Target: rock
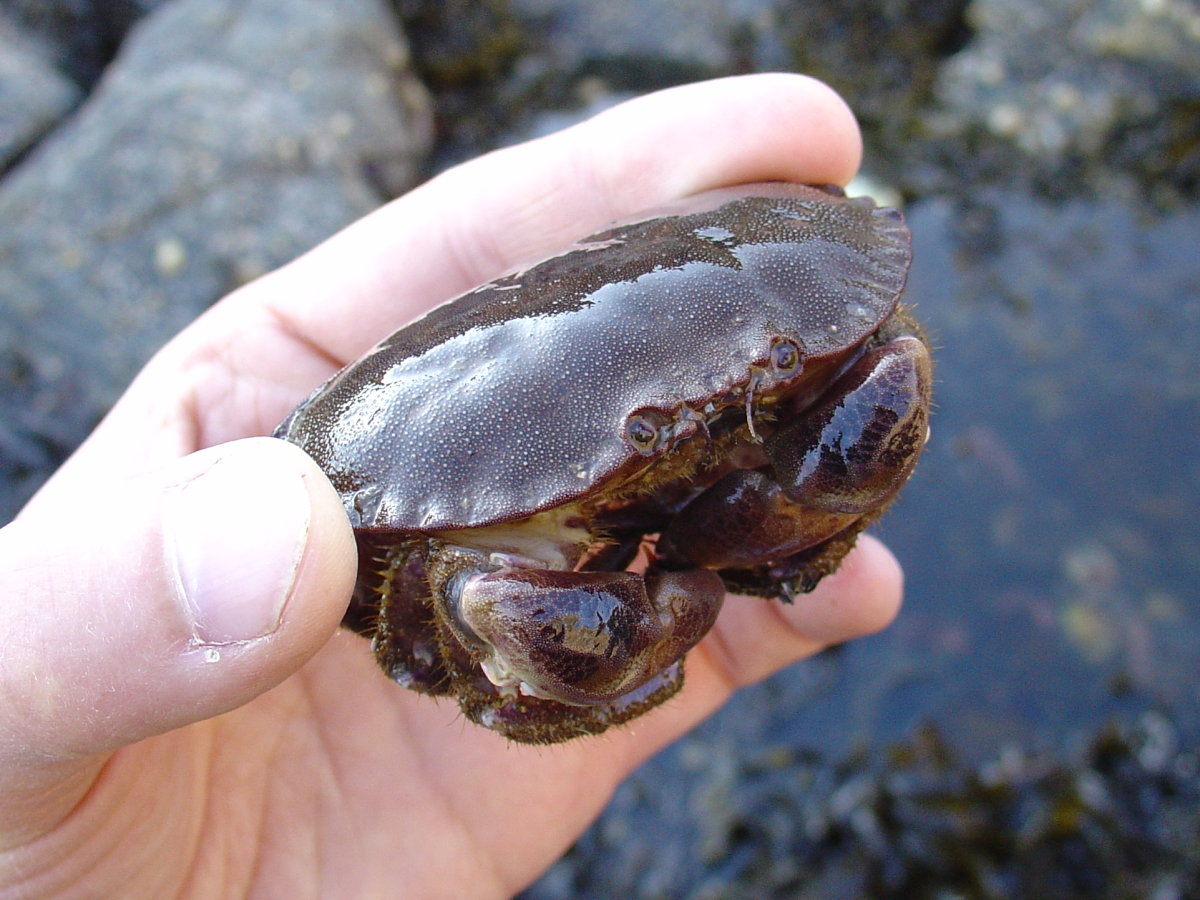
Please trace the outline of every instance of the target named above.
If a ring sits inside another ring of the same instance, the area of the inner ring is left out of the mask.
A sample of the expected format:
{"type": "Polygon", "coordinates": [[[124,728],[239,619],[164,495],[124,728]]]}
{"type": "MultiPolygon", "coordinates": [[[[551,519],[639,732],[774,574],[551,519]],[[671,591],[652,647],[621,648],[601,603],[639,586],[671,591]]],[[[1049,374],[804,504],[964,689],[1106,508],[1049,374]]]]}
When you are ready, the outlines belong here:
{"type": "Polygon", "coordinates": [[[736,68],[738,47],[733,38],[767,13],[772,4],[764,0],[735,3],[719,3],[712,0],[619,0],[602,4],[580,0],[513,0],[512,6],[526,21],[542,24],[542,48],[552,63],[577,77],[586,74],[614,79],[622,86],[644,88],[646,81],[673,83],[682,76],[694,78],[722,74],[736,68]]]}
{"type": "Polygon", "coordinates": [[[928,0],[892,0],[886,3],[846,4],[831,0],[777,6],[775,33],[792,51],[788,68],[828,80],[848,101],[864,129],[867,169],[910,197],[957,191],[963,184],[1022,186],[1064,200],[1082,193],[1149,199],[1168,206],[1194,198],[1200,187],[1200,9],[1193,0],[928,0]]]}
{"type": "Polygon", "coordinates": [[[1037,167],[1068,196],[1082,182],[1106,194],[1123,187],[1128,194],[1194,192],[1200,185],[1200,54],[1200,10],[1192,0],[1100,0],[1083,4],[1063,0],[973,0],[967,16],[975,38],[941,69],[937,88],[941,109],[929,126],[934,139],[943,143],[968,141],[993,147],[998,166],[1012,167],[1008,157],[1014,148],[1026,158],[1022,165],[1037,167]],[[1047,41],[1053,41],[1054,52],[1046,52],[1047,41]]]}
{"type": "Polygon", "coordinates": [[[777,8],[777,30],[791,51],[791,69],[815,75],[827,81],[846,97],[863,127],[870,147],[890,153],[907,145],[917,128],[915,122],[928,102],[942,62],[962,48],[969,35],[963,19],[967,0],[891,0],[881,3],[846,3],[841,0],[811,0],[777,8]]]}
{"type": "Polygon", "coordinates": [[[52,66],[50,51],[0,12],[0,171],[4,170],[75,105],[79,98],[79,90],[52,66]]]}
{"type": "Polygon", "coordinates": [[[569,126],[633,95],[686,82],[757,69],[770,70],[785,67],[788,60],[774,9],[782,0],[613,0],[607,3],[562,0],[395,0],[411,39],[422,77],[437,97],[439,136],[435,166],[439,169],[470,158],[486,148],[520,142],[569,126]]]}
{"type": "Polygon", "coordinates": [[[0,5],[28,32],[37,36],[51,52],[57,67],[79,85],[90,87],[98,78],[121,44],[126,33],[137,20],[154,8],[171,0],[0,0],[0,5]]]}
{"type": "Polygon", "coordinates": [[[0,183],[0,380],[8,386],[0,399],[0,521],[5,521],[62,456],[81,440],[150,355],[168,338],[228,290],[287,261],[412,183],[430,143],[429,101],[407,68],[407,49],[383,0],[345,0],[333,6],[318,0],[173,0],[146,17],[133,31],[99,86],[79,112],[0,183]]]}

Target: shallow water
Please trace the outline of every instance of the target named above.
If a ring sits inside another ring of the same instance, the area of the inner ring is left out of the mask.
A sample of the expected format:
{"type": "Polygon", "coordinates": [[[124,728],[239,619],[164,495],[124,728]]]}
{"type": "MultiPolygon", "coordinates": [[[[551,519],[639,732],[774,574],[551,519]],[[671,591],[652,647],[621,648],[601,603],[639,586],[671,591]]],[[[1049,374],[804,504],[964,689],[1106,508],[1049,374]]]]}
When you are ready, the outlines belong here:
{"type": "Polygon", "coordinates": [[[1200,659],[1200,375],[1200,212],[1157,213],[1100,201],[1059,205],[998,191],[963,202],[934,197],[908,208],[916,255],[907,293],[938,347],[932,441],[911,484],[878,528],[907,570],[906,605],[891,629],[796,666],[740,696],[705,725],[638,771],[577,849],[523,896],[527,898],[632,896],[916,896],[912,891],[954,888],[964,897],[1035,896],[1057,884],[1055,896],[1131,896],[1160,888],[1164,897],[1181,897],[1197,854],[1186,839],[1176,854],[1171,821],[1194,833],[1194,807],[1179,799],[1195,787],[1200,659]],[[1097,763],[1096,745],[1117,747],[1120,767],[1097,763]],[[1104,738],[1108,722],[1122,723],[1120,739],[1104,738]],[[1090,872],[1077,891],[1059,883],[1090,872]],[[1078,828],[1047,825],[1069,813],[1078,828]]]}
{"type": "MultiPolygon", "coordinates": [[[[934,199],[909,210],[917,252],[908,292],[940,346],[934,439],[912,486],[882,530],[907,567],[909,603],[897,627],[874,648],[892,669],[919,669],[878,713],[888,732],[931,715],[965,746],[1030,735],[1058,742],[1119,708],[1157,703],[1190,729],[1199,724],[1196,675],[1200,670],[1200,374],[1200,213],[1134,211],[1113,203],[1080,201],[1060,207],[996,191],[965,208],[934,199]]],[[[876,666],[856,653],[866,679],[876,666]]]]}

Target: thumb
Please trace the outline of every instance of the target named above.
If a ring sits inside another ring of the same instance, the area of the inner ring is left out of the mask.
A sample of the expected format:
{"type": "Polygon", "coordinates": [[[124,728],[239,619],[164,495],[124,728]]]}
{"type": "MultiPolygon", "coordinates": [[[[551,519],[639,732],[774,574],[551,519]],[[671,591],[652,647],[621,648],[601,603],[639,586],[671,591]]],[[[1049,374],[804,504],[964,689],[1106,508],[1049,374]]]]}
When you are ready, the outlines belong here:
{"type": "Polygon", "coordinates": [[[295,447],[271,438],[251,438],[196,452],[151,475],[125,483],[100,484],[87,495],[75,495],[72,508],[40,508],[36,497],[18,520],[0,530],[0,773],[30,775],[236,708],[288,677],[330,637],[343,613],[354,581],[355,553],[352,533],[335,491],[313,462],[295,447]]]}

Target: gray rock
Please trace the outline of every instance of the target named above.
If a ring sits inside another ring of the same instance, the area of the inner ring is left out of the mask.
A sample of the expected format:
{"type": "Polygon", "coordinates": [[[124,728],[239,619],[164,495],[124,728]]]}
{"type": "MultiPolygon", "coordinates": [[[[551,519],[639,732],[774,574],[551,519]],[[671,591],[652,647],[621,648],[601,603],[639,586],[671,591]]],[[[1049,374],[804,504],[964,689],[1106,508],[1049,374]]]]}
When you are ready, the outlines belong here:
{"type": "Polygon", "coordinates": [[[0,12],[0,171],[6,168],[23,152],[47,131],[79,101],[79,90],[52,66],[50,51],[0,12]]]}
{"type": "Polygon", "coordinates": [[[765,69],[778,68],[787,60],[784,50],[776,39],[777,0],[618,0],[600,4],[585,0],[513,0],[512,7],[527,32],[537,36],[521,59],[508,86],[518,92],[514,108],[520,112],[512,129],[501,138],[502,143],[516,143],[564,129],[643,92],[730,74],[752,65],[765,69]]]}
{"type": "Polygon", "coordinates": [[[589,72],[600,77],[637,78],[640,85],[657,73],[704,75],[723,74],[738,67],[739,38],[771,21],[772,0],[739,0],[730,3],[713,0],[619,0],[607,3],[596,3],[585,0],[514,0],[513,7],[524,20],[543,24],[542,44],[551,62],[567,72],[589,72]]]}
{"type": "Polygon", "coordinates": [[[1193,0],[1102,0],[1081,4],[1063,0],[973,0],[967,17],[976,37],[941,69],[937,88],[941,109],[928,123],[933,137],[941,142],[981,136],[1019,151],[1030,162],[1061,177],[1079,173],[1110,194],[1120,171],[1134,195],[1164,178],[1179,185],[1200,182],[1200,158],[1194,150],[1200,134],[1196,112],[1200,99],[1200,9],[1193,0]]]}
{"type": "Polygon", "coordinates": [[[37,36],[53,55],[57,67],[86,89],[97,80],[134,23],[154,8],[171,0],[0,0],[0,9],[6,12],[29,33],[37,36]]]}
{"type": "Polygon", "coordinates": [[[4,521],[61,455],[80,441],[155,349],[228,290],[287,261],[412,183],[430,142],[430,114],[425,92],[408,71],[406,47],[383,0],[173,0],[141,21],[87,104],[0,184],[0,383],[7,384],[0,406],[0,521],[4,521]]]}
{"type": "Polygon", "coordinates": [[[437,168],[476,156],[484,148],[521,142],[570,126],[634,95],[669,86],[754,69],[772,70],[786,67],[788,57],[779,33],[777,9],[783,0],[617,0],[600,4],[586,0],[499,0],[481,3],[476,0],[398,0],[416,46],[423,74],[437,96],[440,126],[437,168]]]}

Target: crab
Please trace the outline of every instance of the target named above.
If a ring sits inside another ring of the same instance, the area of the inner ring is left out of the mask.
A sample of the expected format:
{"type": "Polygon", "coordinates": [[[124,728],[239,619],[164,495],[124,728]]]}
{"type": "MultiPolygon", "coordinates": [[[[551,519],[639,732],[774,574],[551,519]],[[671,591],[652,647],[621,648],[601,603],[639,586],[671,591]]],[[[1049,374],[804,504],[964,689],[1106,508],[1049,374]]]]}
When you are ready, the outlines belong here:
{"type": "Polygon", "coordinates": [[[488,282],[396,332],[316,390],[275,431],[313,456],[338,489],[358,539],[361,571],[345,624],[368,636],[384,672],[401,685],[430,694],[455,696],[467,718],[522,743],[550,743],[604,731],[656,707],[681,688],[685,655],[713,626],[727,591],[793,602],[836,568],[862,529],[886,508],[909,477],[927,440],[931,387],[931,359],[920,327],[900,301],[911,257],[909,233],[899,213],[829,187],[765,183],[711,191],[592,235],[558,254],[488,282]]]}

